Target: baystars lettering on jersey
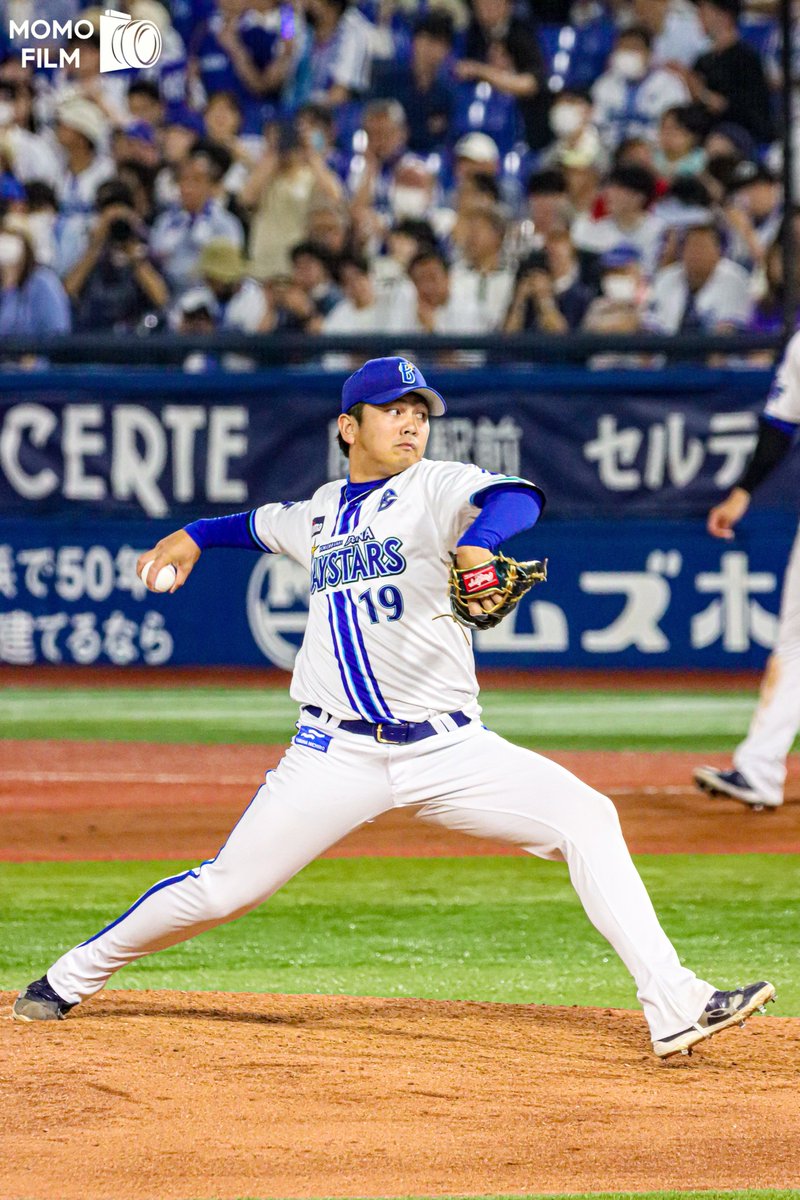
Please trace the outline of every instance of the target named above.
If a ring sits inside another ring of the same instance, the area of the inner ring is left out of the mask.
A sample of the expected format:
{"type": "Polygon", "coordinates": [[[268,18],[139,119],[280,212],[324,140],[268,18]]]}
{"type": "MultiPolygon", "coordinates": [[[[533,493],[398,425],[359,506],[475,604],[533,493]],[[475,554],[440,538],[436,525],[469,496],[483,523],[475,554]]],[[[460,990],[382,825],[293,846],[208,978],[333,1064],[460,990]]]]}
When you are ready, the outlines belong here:
{"type": "Polygon", "coordinates": [[[510,476],[496,475],[469,464],[425,460],[348,501],[344,479],[322,486],[311,499],[288,507],[272,503],[257,509],[250,527],[263,549],[284,553],[305,567],[311,578],[308,625],[296,663],[290,695],[301,703],[319,706],[339,719],[360,718],[371,721],[421,721],[436,713],[462,710],[476,716],[479,712],[471,638],[450,616],[448,582],[451,549],[478,514],[480,496],[499,484],[510,482],[536,490],[534,485],[510,476]],[[420,666],[424,667],[426,688],[420,689],[420,666]]]}
{"type": "Polygon", "coordinates": [[[406,561],[399,552],[403,542],[397,537],[390,537],[381,542],[377,540],[371,529],[367,528],[361,535],[348,537],[342,546],[335,542],[318,548],[312,561],[311,578],[311,593],[362,580],[401,574],[406,568],[406,561]]]}

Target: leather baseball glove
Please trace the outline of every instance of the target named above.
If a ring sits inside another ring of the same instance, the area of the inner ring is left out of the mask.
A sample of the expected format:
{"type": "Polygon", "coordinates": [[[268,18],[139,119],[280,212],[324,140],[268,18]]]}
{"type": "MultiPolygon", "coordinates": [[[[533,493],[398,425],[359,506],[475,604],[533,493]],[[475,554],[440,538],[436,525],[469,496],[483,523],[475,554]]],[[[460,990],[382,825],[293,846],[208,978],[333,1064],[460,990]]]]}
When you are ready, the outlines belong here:
{"type": "Polygon", "coordinates": [[[547,560],[520,562],[501,554],[489,557],[486,562],[467,569],[458,569],[454,559],[450,569],[449,591],[451,611],[456,620],[463,625],[480,630],[494,627],[508,615],[531,587],[547,580],[547,560]],[[469,612],[469,600],[479,600],[486,596],[492,596],[492,607],[477,614],[469,612]]]}

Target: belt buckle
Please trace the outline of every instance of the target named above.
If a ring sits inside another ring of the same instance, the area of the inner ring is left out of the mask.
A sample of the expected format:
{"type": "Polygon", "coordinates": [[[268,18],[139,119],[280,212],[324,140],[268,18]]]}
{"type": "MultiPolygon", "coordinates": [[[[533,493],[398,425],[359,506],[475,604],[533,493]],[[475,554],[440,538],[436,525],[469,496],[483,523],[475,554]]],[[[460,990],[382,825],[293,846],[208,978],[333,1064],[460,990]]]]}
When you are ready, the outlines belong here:
{"type": "Polygon", "coordinates": [[[394,724],[388,724],[384,721],[375,725],[374,733],[374,737],[377,742],[381,744],[387,744],[398,745],[403,744],[408,741],[409,729],[409,723],[405,722],[394,724]],[[383,732],[385,725],[390,730],[403,731],[404,736],[395,738],[391,737],[387,738],[383,736],[383,732]]]}

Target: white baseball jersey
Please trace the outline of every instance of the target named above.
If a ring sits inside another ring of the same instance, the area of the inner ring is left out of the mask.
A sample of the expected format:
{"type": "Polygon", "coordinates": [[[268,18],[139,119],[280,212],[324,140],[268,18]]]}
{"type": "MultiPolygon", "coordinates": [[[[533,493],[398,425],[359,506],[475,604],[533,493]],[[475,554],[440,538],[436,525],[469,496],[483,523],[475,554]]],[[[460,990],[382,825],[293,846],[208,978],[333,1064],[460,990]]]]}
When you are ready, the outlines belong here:
{"type": "Polygon", "coordinates": [[[539,493],[535,485],[514,477],[490,473],[474,465],[423,460],[348,503],[343,479],[323,485],[310,500],[288,504],[267,504],[254,511],[250,529],[266,551],[284,553],[308,569],[311,577],[309,617],[303,643],[296,661],[290,693],[301,705],[314,704],[341,720],[361,718],[371,722],[423,721],[434,715],[460,710],[475,718],[480,712],[470,632],[450,617],[448,578],[451,552],[481,509],[475,500],[500,486],[516,483],[539,493]]]}
{"type": "Polygon", "coordinates": [[[779,422],[784,422],[796,425],[800,425],[800,330],[792,336],[788,343],[785,352],[777,370],[764,411],[765,416],[779,422]]]}

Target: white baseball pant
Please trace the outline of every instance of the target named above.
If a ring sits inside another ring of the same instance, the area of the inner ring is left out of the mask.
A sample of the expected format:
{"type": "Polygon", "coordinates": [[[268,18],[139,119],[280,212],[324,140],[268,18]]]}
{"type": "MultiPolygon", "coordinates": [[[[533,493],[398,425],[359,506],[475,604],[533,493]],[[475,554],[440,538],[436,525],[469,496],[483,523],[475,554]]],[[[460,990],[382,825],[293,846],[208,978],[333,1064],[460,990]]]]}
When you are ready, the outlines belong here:
{"type": "Polygon", "coordinates": [[[573,885],[592,923],[605,936],[630,971],[653,1039],[669,1036],[693,1024],[715,989],[681,965],[677,953],[660,925],[648,895],[629,855],[612,802],[551,760],[510,743],[475,722],[455,730],[447,717],[432,719],[440,733],[410,745],[384,745],[367,736],[342,731],[324,717],[312,723],[332,736],[326,752],[294,743],[262,785],[215,859],[176,877],[159,882],[107,928],[58,959],[47,973],[50,984],[66,1002],[79,1002],[100,990],[114,971],[144,955],[162,949],[244,914],[267,899],[296,873],[353,829],[394,807],[419,806],[419,817],[466,833],[512,843],[541,858],[566,861],[573,885]]]}
{"type": "Polygon", "coordinates": [[[786,760],[800,726],[800,530],[794,540],[783,583],[777,640],[763,676],[759,701],[752,718],[747,737],[734,752],[734,765],[748,780],[756,792],[772,805],[781,805],[787,772],[786,760]]]}

